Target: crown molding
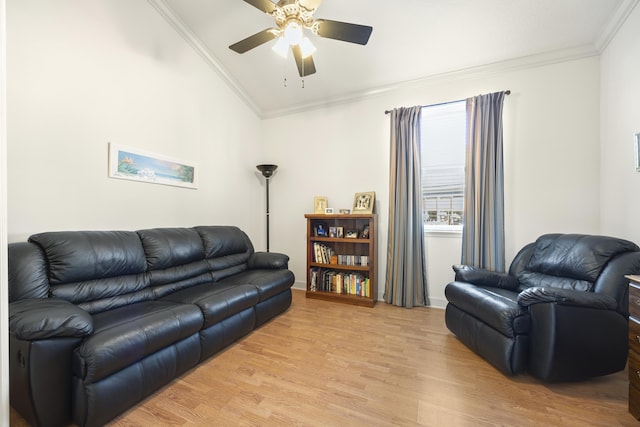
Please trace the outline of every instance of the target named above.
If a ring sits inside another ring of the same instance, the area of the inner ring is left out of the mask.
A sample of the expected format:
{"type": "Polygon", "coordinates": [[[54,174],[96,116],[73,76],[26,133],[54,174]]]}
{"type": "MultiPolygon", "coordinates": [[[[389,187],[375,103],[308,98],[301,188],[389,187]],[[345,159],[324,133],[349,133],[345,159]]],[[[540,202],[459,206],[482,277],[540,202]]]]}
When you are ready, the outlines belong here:
{"type": "Polygon", "coordinates": [[[607,47],[611,41],[615,36],[626,20],[640,0],[623,0],[607,23],[604,29],[594,43],[599,52],[602,53],[607,47]]]}
{"type": "Polygon", "coordinates": [[[333,107],[338,105],[356,102],[372,97],[379,96],[396,91],[469,79],[479,78],[501,73],[549,65],[596,56],[601,53],[592,45],[584,45],[573,48],[557,50],[535,54],[479,66],[443,73],[436,74],[415,79],[378,87],[358,92],[353,92],[344,96],[327,101],[300,104],[282,109],[266,110],[263,115],[264,119],[279,117],[323,108],[333,107]]]}
{"type": "Polygon", "coordinates": [[[174,29],[204,60],[225,82],[236,94],[258,117],[263,118],[263,112],[244,89],[243,89],[210,52],[206,46],[184,22],[163,0],[146,0],[174,29]]]}
{"type": "Polygon", "coordinates": [[[420,78],[377,87],[318,102],[303,103],[280,109],[263,110],[254,102],[252,98],[225,69],[211,53],[206,46],[168,5],[162,0],[147,0],[158,12],[176,31],[205,61],[258,117],[262,119],[267,119],[350,103],[357,102],[370,97],[380,96],[390,92],[416,87],[482,77],[494,74],[548,65],[600,55],[606,48],[640,0],[623,0],[616,10],[603,31],[594,43],[571,48],[529,55],[517,58],[459,70],[431,75],[420,78]]]}

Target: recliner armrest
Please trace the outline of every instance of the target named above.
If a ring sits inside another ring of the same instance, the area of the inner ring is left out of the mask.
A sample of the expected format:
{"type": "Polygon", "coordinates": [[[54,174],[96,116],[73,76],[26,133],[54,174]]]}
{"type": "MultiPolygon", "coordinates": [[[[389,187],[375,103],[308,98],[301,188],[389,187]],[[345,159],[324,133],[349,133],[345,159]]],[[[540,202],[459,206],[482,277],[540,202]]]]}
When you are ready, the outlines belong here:
{"type": "Polygon", "coordinates": [[[93,332],[93,320],[90,314],[66,300],[47,298],[34,298],[15,301],[9,305],[9,331],[15,334],[18,339],[25,340],[37,340],[56,337],[81,337],[89,335],[93,332]]]}
{"type": "Polygon", "coordinates": [[[455,272],[455,281],[471,283],[478,286],[485,287],[494,287],[511,290],[515,290],[519,285],[517,278],[506,273],[495,272],[480,268],[466,265],[453,265],[452,267],[455,272]]]}
{"type": "Polygon", "coordinates": [[[288,268],[289,257],[285,254],[270,252],[254,252],[250,257],[248,261],[248,269],[284,269],[288,268]]]}
{"type": "Polygon", "coordinates": [[[615,299],[607,295],[583,291],[577,291],[573,289],[556,288],[548,287],[532,287],[521,291],[517,298],[517,302],[521,305],[526,306],[542,303],[557,303],[563,305],[567,305],[608,310],[617,310],[617,303],[615,299]]]}

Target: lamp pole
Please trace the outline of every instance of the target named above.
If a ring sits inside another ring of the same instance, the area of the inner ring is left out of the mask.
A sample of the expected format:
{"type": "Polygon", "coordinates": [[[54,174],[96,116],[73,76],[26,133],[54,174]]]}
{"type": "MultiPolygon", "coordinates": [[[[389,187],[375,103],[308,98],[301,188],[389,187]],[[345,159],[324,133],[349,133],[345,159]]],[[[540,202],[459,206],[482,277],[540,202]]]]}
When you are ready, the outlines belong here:
{"type": "Polygon", "coordinates": [[[269,228],[270,219],[269,198],[269,182],[274,173],[277,168],[277,165],[267,164],[257,165],[257,169],[262,173],[266,180],[266,252],[269,252],[270,247],[269,246],[270,239],[269,228]]]}

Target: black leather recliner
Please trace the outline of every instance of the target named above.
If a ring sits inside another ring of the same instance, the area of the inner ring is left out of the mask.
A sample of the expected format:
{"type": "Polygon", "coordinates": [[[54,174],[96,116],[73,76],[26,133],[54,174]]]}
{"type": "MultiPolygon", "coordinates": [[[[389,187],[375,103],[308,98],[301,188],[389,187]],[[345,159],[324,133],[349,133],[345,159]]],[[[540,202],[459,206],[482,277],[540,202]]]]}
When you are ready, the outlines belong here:
{"type": "Polygon", "coordinates": [[[629,241],[612,237],[574,234],[546,234],[521,249],[514,259],[507,273],[492,272],[470,266],[454,265],[455,279],[444,288],[448,303],[445,317],[447,327],[467,346],[505,374],[512,375],[527,371],[534,376],[545,381],[574,381],[624,370],[627,357],[628,282],[624,275],[640,273],[640,247],[629,241]]]}

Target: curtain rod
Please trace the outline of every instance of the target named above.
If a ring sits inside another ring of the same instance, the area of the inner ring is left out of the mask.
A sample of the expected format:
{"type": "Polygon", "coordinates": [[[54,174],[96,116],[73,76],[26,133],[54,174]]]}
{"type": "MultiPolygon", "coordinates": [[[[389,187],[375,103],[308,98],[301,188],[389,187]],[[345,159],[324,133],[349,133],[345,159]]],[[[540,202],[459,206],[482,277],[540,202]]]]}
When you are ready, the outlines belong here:
{"type": "MultiPolygon", "coordinates": [[[[459,100],[445,102],[432,104],[427,105],[423,105],[420,107],[430,107],[439,106],[460,102],[464,101],[467,99],[463,99],[459,100]]],[[[505,95],[510,95],[511,91],[509,90],[504,91],[505,95]]],[[[391,110],[385,110],[385,114],[389,114],[393,111],[391,110]]]]}

